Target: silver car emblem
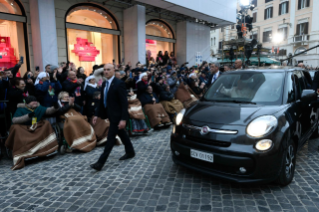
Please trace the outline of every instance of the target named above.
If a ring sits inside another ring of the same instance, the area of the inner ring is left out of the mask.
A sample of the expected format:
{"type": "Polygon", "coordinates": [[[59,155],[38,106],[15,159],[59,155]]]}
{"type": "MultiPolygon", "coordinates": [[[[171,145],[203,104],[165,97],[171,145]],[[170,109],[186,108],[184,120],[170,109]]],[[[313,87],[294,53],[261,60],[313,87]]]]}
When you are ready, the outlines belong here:
{"type": "Polygon", "coordinates": [[[202,126],[200,133],[203,135],[207,134],[208,132],[209,134],[210,128],[208,126],[204,126],[203,128],[202,126]]]}

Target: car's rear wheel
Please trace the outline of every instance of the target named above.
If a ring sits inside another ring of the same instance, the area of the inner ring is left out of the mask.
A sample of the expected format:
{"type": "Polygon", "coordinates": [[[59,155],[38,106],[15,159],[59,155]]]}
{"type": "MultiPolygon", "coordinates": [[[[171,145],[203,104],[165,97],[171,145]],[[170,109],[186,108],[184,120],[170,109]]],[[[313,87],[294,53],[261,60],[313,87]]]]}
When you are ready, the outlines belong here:
{"type": "Polygon", "coordinates": [[[284,152],[283,160],[282,164],[281,171],[277,180],[277,184],[278,183],[283,186],[290,184],[294,176],[296,160],[296,148],[294,143],[292,139],[288,142],[288,146],[287,148],[284,152]]]}

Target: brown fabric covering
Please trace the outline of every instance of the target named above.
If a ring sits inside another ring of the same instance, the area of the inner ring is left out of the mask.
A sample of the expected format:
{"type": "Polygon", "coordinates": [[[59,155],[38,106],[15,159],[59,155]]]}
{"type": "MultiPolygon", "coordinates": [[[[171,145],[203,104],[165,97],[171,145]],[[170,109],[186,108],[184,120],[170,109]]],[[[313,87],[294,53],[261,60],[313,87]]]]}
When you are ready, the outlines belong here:
{"type": "Polygon", "coordinates": [[[178,88],[175,94],[175,98],[179,100],[180,102],[185,103],[183,102],[187,101],[191,99],[191,97],[190,93],[183,83],[181,83],[178,88]]]}
{"type": "Polygon", "coordinates": [[[135,99],[131,98],[128,99],[128,111],[131,119],[144,120],[145,120],[145,116],[143,112],[141,103],[136,97],[135,95],[135,99]]]}
{"type": "Polygon", "coordinates": [[[108,130],[109,132],[110,123],[107,119],[105,120],[98,118],[95,125],[93,125],[93,129],[94,129],[97,141],[97,146],[104,144],[107,140],[108,130]]]}
{"type": "Polygon", "coordinates": [[[158,103],[156,104],[146,104],[144,107],[145,114],[147,115],[150,122],[150,124],[152,128],[156,126],[161,123],[166,123],[170,122],[170,119],[168,115],[162,105],[163,104],[158,103]]]}
{"type": "Polygon", "coordinates": [[[35,157],[41,157],[46,156],[58,150],[58,144],[56,136],[49,122],[45,120],[39,122],[32,126],[15,124],[11,126],[9,133],[9,137],[7,139],[5,144],[8,149],[12,150],[13,158],[13,164],[12,170],[22,169],[25,165],[25,159],[35,157]]]}
{"type": "Polygon", "coordinates": [[[94,130],[92,126],[87,122],[87,118],[73,109],[71,109],[66,113],[64,115],[65,121],[63,130],[64,136],[65,139],[70,147],[84,152],[89,152],[95,148],[96,144],[96,138],[94,130]]]}
{"type": "Polygon", "coordinates": [[[199,97],[187,84],[186,87],[188,91],[189,91],[191,95],[194,95],[198,100],[199,98],[199,97]]]}
{"type": "Polygon", "coordinates": [[[166,112],[170,114],[172,114],[179,113],[184,107],[182,103],[178,100],[176,99],[174,99],[170,101],[162,101],[160,102],[163,106],[166,112]]]}
{"type": "Polygon", "coordinates": [[[186,109],[192,106],[198,102],[198,99],[197,98],[193,96],[190,100],[184,102],[183,104],[185,109],[186,109]]]}

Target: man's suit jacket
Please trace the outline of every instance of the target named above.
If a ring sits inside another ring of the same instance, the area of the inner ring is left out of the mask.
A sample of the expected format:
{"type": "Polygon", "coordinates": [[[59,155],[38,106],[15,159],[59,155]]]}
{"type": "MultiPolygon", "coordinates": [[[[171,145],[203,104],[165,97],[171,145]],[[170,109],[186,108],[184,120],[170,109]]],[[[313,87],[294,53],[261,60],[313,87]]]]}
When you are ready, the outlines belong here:
{"type": "MultiPolygon", "coordinates": [[[[211,83],[213,79],[214,75],[215,74],[211,74],[208,79],[207,86],[209,86],[213,83],[211,83]]],[[[219,70],[219,76],[217,78],[221,76],[222,74],[221,70],[220,72],[219,70]]]]}
{"type": "Polygon", "coordinates": [[[109,88],[107,96],[107,108],[104,107],[104,101],[105,93],[104,95],[105,90],[106,82],[103,82],[102,86],[101,97],[99,104],[97,108],[96,113],[95,115],[103,119],[104,119],[108,118],[110,122],[114,122],[118,123],[122,120],[128,120],[129,117],[128,112],[128,108],[127,93],[125,85],[125,83],[115,77],[114,78],[109,88]]]}

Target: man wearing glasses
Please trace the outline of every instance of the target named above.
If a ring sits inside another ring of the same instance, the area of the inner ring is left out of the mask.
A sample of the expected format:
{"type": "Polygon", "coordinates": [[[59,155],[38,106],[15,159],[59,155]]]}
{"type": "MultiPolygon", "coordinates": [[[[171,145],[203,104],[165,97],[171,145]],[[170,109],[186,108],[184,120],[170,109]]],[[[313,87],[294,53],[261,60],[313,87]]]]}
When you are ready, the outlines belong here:
{"type": "Polygon", "coordinates": [[[103,167],[108,157],[111,152],[116,140],[115,138],[117,134],[125,146],[126,154],[119,159],[124,160],[135,157],[135,152],[132,144],[128,135],[126,131],[125,132],[126,120],[129,118],[128,111],[127,93],[126,90],[125,83],[115,77],[115,70],[113,64],[105,64],[103,74],[107,80],[102,84],[102,90],[100,102],[97,108],[95,115],[92,120],[93,125],[95,125],[98,117],[102,119],[108,118],[110,122],[110,126],[108,134],[107,140],[104,151],[97,162],[93,164],[91,164],[91,168],[100,171],[103,167]]]}

